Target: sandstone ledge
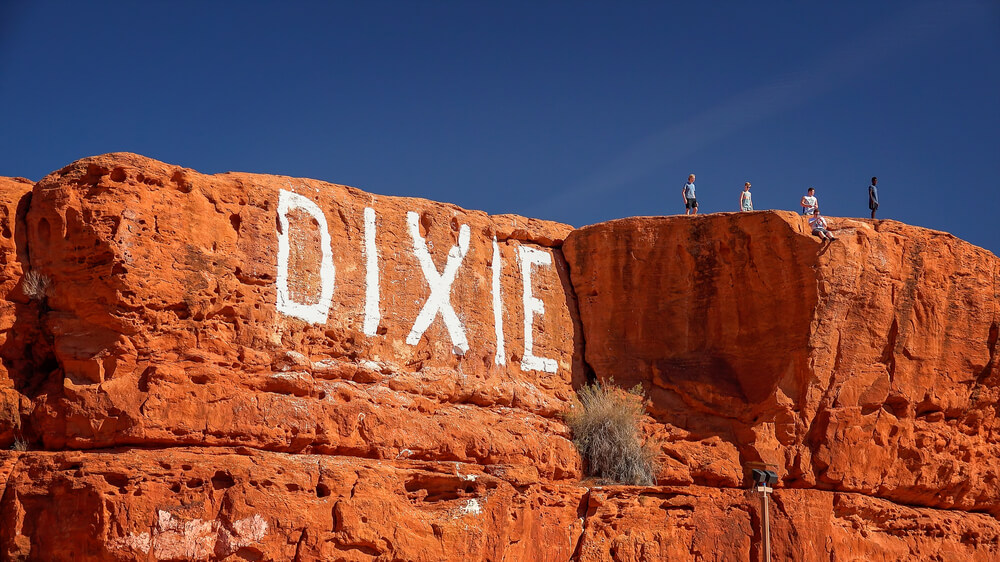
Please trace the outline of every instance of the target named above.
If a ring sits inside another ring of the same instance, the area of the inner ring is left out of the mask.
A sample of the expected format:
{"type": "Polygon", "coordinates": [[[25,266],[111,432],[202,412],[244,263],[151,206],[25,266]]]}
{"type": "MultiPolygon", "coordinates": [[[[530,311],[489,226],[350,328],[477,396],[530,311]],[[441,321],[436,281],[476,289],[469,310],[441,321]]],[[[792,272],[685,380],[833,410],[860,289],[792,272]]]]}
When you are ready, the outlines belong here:
{"type": "MultiPolygon", "coordinates": [[[[760,501],[745,490],[694,486],[598,487],[540,482],[536,472],[512,466],[406,461],[376,461],[345,457],[268,453],[244,449],[173,448],[156,450],[118,449],[105,451],[0,453],[0,468],[7,470],[0,517],[11,523],[0,530],[0,550],[5,558],[31,557],[52,560],[214,559],[319,560],[583,560],[587,561],[677,559],[744,560],[758,557],[760,501]]],[[[995,560],[1000,553],[1000,522],[988,515],[904,506],[862,495],[814,490],[776,490],[771,504],[773,556],[790,560],[881,559],[995,560]]]]}

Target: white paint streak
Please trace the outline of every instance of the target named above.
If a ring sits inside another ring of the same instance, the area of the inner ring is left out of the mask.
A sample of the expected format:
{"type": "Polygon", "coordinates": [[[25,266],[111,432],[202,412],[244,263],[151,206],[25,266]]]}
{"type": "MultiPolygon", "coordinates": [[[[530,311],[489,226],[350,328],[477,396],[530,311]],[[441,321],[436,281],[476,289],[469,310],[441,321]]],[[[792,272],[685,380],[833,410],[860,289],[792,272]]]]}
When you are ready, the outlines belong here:
{"type": "Polygon", "coordinates": [[[542,300],[535,298],[532,294],[531,269],[533,265],[552,265],[552,254],[524,245],[518,247],[518,254],[522,273],[523,291],[524,333],[524,353],[521,364],[521,369],[525,371],[532,370],[553,373],[557,372],[557,364],[554,359],[535,356],[533,352],[533,320],[535,314],[544,315],[544,304],[542,300]]]}
{"type": "Polygon", "coordinates": [[[476,515],[480,514],[482,510],[479,501],[475,498],[473,498],[468,500],[466,504],[459,508],[459,512],[463,515],[471,514],[476,515]]]}
{"type": "Polygon", "coordinates": [[[492,295],[496,342],[495,365],[506,365],[505,350],[505,345],[503,329],[502,299],[501,288],[501,254],[496,237],[494,236],[492,241],[493,247],[492,272],[492,295]]]}
{"type": "Polygon", "coordinates": [[[371,360],[363,359],[357,362],[359,366],[370,370],[378,372],[382,372],[384,368],[380,363],[371,360]]]}
{"type": "Polygon", "coordinates": [[[376,243],[376,217],[374,209],[367,206],[364,211],[365,233],[364,250],[363,252],[366,258],[366,297],[365,306],[364,333],[369,336],[376,335],[380,320],[378,250],[376,243]]]}
{"type": "Polygon", "coordinates": [[[229,556],[240,548],[261,542],[267,534],[269,528],[266,520],[257,513],[246,519],[235,521],[229,530],[220,520],[208,521],[200,519],[182,520],[166,510],[158,510],[156,522],[151,532],[134,533],[113,541],[111,545],[120,550],[128,549],[149,554],[150,550],[157,559],[209,560],[214,555],[229,556]]]}
{"type": "Polygon", "coordinates": [[[152,540],[149,532],[143,532],[138,534],[133,533],[127,536],[113,540],[111,544],[114,548],[121,550],[128,550],[139,551],[147,555],[152,547],[152,540]]]}
{"type": "Polygon", "coordinates": [[[278,236],[277,295],[277,311],[315,324],[325,324],[331,306],[334,287],[335,269],[333,261],[331,239],[325,215],[318,205],[308,198],[293,192],[281,189],[279,195],[279,199],[277,212],[280,228],[278,236]],[[321,260],[320,275],[321,290],[318,302],[314,304],[304,304],[293,301],[289,295],[288,274],[290,251],[290,238],[288,214],[292,208],[301,209],[313,217],[319,225],[320,231],[321,260]]]}
{"type": "Polygon", "coordinates": [[[258,542],[266,536],[268,529],[268,524],[258,513],[249,518],[240,520],[233,523],[233,530],[239,540],[241,546],[246,546],[251,543],[258,542]]]}
{"type": "Polygon", "coordinates": [[[208,559],[213,550],[213,527],[212,523],[199,519],[184,521],[174,517],[171,513],[159,509],[157,527],[152,537],[154,555],[159,559],[179,559],[202,560],[208,559]]]}
{"type": "Polygon", "coordinates": [[[462,224],[459,233],[459,244],[450,249],[443,273],[438,273],[428,250],[426,241],[420,233],[419,226],[419,215],[411,210],[407,215],[409,229],[414,245],[414,253],[418,260],[431,292],[425,304],[418,315],[405,343],[415,346],[440,311],[441,315],[453,344],[453,351],[462,356],[469,348],[463,324],[457,316],[450,302],[450,293],[457,271],[468,252],[470,233],[468,225],[462,224]]]}

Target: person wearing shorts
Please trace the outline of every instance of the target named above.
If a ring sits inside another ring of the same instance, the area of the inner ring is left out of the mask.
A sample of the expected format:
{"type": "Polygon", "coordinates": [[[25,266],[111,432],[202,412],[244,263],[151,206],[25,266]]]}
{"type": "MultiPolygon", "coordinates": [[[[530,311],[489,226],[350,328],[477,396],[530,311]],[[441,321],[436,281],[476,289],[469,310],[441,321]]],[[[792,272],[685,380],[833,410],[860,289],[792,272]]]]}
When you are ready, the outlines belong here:
{"type": "Polygon", "coordinates": [[[829,232],[826,220],[821,216],[818,208],[813,211],[813,216],[809,219],[809,223],[812,228],[812,234],[817,236],[822,240],[835,240],[836,238],[829,232]]]}
{"type": "Polygon", "coordinates": [[[695,174],[690,174],[687,182],[682,189],[682,197],[684,198],[685,204],[686,214],[697,214],[698,208],[695,191],[695,174]]]}
{"type": "Polygon", "coordinates": [[[743,192],[741,193],[740,204],[741,211],[746,212],[753,210],[752,198],[750,190],[751,188],[751,183],[746,181],[743,192]]]}

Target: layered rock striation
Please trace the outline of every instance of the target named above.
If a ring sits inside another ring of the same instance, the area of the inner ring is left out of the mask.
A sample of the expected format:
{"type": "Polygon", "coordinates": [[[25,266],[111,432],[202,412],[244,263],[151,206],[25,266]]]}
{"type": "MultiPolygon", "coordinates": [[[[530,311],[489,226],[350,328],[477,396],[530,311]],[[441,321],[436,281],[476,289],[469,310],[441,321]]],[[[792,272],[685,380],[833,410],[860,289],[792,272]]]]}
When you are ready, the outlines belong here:
{"type": "Polygon", "coordinates": [[[782,560],[996,560],[1000,555],[998,430],[1000,259],[949,235],[888,221],[835,220],[840,239],[827,248],[810,236],[801,216],[780,212],[624,219],[581,228],[509,215],[494,216],[420,199],[381,196],[314,180],[238,173],[207,175],[133,154],[117,153],[80,160],[34,183],[17,179],[0,180],[0,448],[0,508],[0,558],[60,560],[757,560],[762,543],[760,498],[748,490],[744,469],[753,462],[771,463],[782,476],[771,502],[772,550],[782,560]],[[561,416],[579,386],[592,379],[643,386],[649,399],[643,431],[657,444],[661,468],[654,487],[603,486],[588,479],[561,416]]]}

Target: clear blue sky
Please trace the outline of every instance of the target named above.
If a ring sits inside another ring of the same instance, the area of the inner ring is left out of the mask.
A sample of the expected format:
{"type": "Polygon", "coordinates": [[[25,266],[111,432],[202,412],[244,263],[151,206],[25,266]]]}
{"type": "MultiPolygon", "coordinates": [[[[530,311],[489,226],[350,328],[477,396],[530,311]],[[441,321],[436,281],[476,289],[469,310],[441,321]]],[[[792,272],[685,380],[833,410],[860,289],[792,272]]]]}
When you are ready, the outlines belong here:
{"type": "Polygon", "coordinates": [[[806,187],[815,185],[825,215],[867,217],[866,188],[872,175],[880,176],[881,216],[948,231],[999,254],[1000,164],[1000,3],[995,0],[936,2],[685,2],[514,2],[378,1],[356,2],[68,1],[0,0],[0,174],[36,179],[78,158],[113,151],[130,151],[211,173],[233,170],[311,177],[385,194],[425,197],[495,213],[515,213],[583,225],[624,216],[683,213],[680,191],[688,172],[696,172],[702,212],[735,210],[744,180],[752,181],[756,208],[795,209],[806,187]]]}

